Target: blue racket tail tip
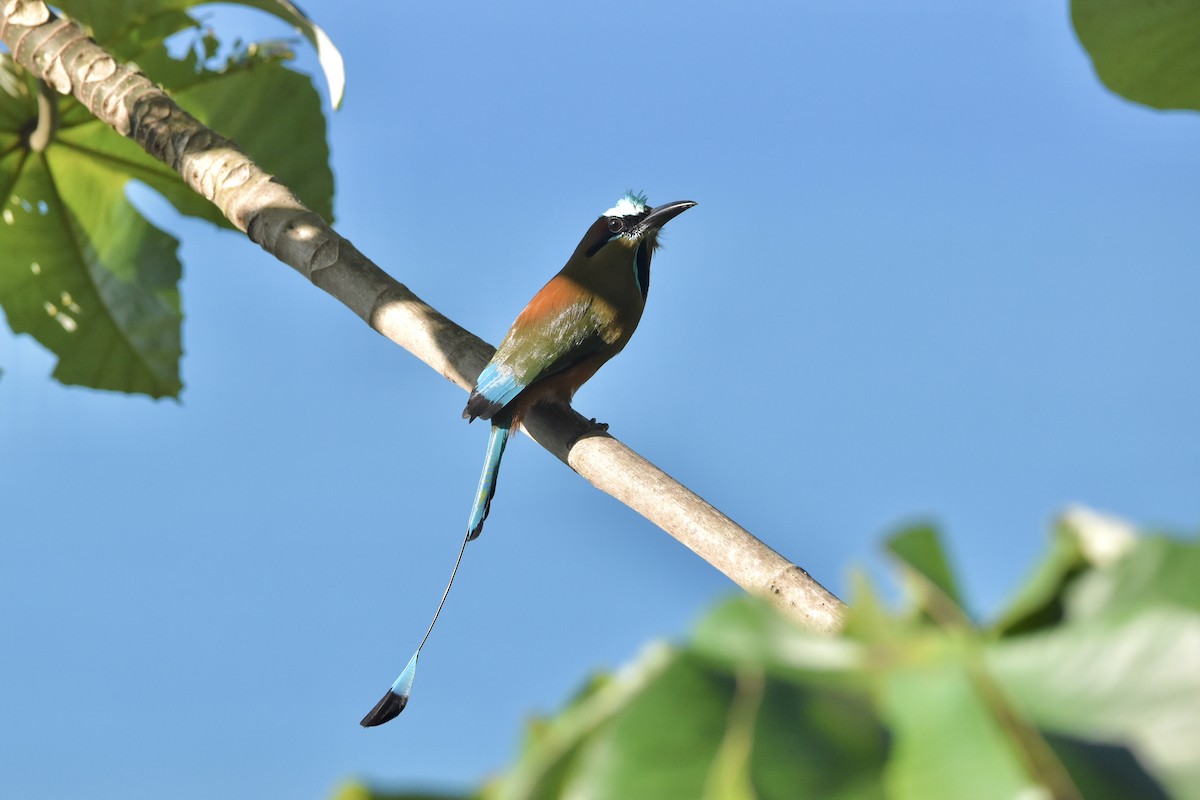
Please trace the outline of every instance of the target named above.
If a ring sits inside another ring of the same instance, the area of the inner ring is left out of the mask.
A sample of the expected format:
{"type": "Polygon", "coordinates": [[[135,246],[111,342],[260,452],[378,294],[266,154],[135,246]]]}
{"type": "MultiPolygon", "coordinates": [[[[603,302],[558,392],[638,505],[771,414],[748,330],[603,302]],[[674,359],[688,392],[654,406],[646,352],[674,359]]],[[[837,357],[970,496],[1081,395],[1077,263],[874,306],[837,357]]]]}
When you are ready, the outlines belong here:
{"type": "Polygon", "coordinates": [[[399,715],[407,705],[415,675],[419,651],[412,656],[405,668],[393,684],[379,701],[361,721],[360,725],[365,728],[382,725],[399,715]]]}

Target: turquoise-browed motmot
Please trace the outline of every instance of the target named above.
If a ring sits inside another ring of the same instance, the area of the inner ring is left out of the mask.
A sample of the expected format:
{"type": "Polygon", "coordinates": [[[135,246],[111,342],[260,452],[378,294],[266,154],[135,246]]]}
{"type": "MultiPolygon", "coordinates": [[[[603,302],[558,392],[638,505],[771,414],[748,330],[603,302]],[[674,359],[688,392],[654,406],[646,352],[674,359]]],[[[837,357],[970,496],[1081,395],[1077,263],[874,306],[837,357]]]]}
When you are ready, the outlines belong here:
{"type": "Polygon", "coordinates": [[[438,618],[468,542],[479,536],[494,496],[500,462],[508,439],[530,407],[543,402],[569,403],[577,389],[626,346],[642,316],[648,291],[651,259],[658,245],[658,233],[669,220],[696,204],[687,200],[650,208],[645,196],[628,193],[591,225],[565,266],[531,300],[512,325],[494,355],[479,375],[462,416],[470,421],[479,418],[492,421],[483,470],[461,550],[430,626],[407,666],[377,705],[360,721],[364,728],[382,724],[397,716],[407,704],[419,655],[438,618]]]}

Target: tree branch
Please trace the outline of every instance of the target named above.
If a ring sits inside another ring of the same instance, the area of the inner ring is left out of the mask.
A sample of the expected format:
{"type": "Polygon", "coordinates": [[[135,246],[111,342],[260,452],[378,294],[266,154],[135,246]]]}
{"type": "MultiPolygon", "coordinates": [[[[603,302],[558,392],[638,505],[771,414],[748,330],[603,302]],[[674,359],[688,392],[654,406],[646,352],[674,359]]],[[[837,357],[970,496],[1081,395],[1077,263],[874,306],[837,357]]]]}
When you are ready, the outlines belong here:
{"type": "MultiPolygon", "coordinates": [[[[0,37],[18,62],[55,90],[73,95],[101,120],[176,171],[190,188],[212,201],[235,226],[278,259],[291,266],[352,310],[375,330],[406,349],[461,388],[468,389],[495,349],[438,312],[370,261],[306,207],[288,189],[257,167],[235,144],[188,115],[144,75],[118,63],[75,24],[55,16],[41,0],[0,0],[0,37]]],[[[766,598],[795,620],[812,629],[834,632],[843,624],[845,606],[816,581],[661,470],[611,436],[596,432],[588,421],[569,408],[541,407],[528,414],[524,424],[530,436],[580,475],[665,530],[749,592],[766,598]]]]}

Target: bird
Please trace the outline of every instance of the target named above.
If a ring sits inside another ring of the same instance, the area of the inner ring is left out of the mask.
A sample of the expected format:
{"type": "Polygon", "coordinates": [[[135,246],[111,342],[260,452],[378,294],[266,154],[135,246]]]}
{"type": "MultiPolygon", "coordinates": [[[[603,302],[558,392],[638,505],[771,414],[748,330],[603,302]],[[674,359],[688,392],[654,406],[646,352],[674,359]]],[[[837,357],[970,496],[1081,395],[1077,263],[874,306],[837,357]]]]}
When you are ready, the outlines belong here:
{"type": "Polygon", "coordinates": [[[469,423],[481,418],[491,423],[484,464],[468,520],[467,529],[450,577],[429,627],[407,665],[380,700],[360,722],[364,728],[381,725],[398,716],[408,703],[419,656],[443,607],[468,543],[480,535],[494,496],[501,461],[509,437],[518,430],[523,416],[534,406],[544,403],[570,403],[576,391],[628,343],[642,317],[649,289],[651,259],[659,246],[659,233],[665,224],[697,203],[680,200],[651,208],[645,194],[629,191],[591,224],[563,268],[536,294],[517,317],[494,354],[479,375],[462,415],[469,423]]]}

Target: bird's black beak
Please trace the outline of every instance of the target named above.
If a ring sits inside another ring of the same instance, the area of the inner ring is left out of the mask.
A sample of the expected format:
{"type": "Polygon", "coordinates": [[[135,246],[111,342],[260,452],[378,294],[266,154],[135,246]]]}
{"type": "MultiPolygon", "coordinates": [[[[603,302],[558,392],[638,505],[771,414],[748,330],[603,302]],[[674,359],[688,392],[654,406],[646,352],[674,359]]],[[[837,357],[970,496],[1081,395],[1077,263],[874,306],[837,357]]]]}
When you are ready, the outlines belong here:
{"type": "Polygon", "coordinates": [[[677,201],[658,206],[653,208],[637,226],[634,232],[637,237],[649,231],[661,229],[665,224],[683,212],[698,204],[693,201],[677,201]]]}

